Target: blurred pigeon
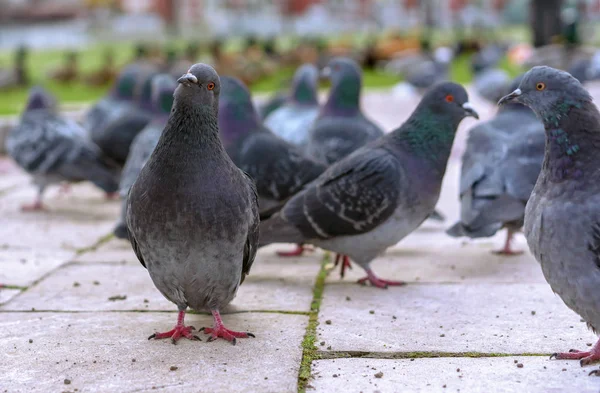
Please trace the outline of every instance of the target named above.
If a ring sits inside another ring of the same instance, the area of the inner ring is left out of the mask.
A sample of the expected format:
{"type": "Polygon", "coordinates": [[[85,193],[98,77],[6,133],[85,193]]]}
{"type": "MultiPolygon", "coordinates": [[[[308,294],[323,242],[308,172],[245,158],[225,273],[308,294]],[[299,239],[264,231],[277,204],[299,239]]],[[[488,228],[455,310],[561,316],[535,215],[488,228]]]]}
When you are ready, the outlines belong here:
{"type": "Polygon", "coordinates": [[[511,83],[511,79],[508,73],[504,70],[497,68],[489,68],[475,73],[473,77],[473,86],[478,95],[487,100],[488,102],[496,104],[500,98],[501,98],[509,92],[509,87],[511,83]]]}
{"type": "Polygon", "coordinates": [[[107,124],[113,121],[133,109],[134,88],[136,83],[136,79],[140,70],[140,65],[130,65],[125,68],[118,77],[113,87],[107,96],[98,101],[85,115],[83,122],[83,127],[92,133],[92,134],[100,130],[107,124]]]}
{"type": "Polygon", "coordinates": [[[173,102],[173,95],[176,85],[175,81],[169,74],[158,74],[152,78],[152,97],[153,107],[151,112],[153,119],[135,138],[132,143],[128,158],[123,169],[119,186],[119,190],[122,201],[121,217],[114,230],[114,233],[117,238],[126,239],[127,235],[126,218],[127,196],[131,187],[156,146],[164,128],[165,128],[173,102]]]}
{"type": "Polygon", "coordinates": [[[258,113],[260,118],[264,120],[273,112],[279,108],[283,105],[288,101],[288,93],[284,91],[277,91],[274,95],[270,97],[263,103],[257,106],[258,113]]]}
{"type": "Polygon", "coordinates": [[[138,76],[134,89],[134,95],[135,101],[133,106],[124,111],[103,126],[91,129],[92,140],[99,146],[105,155],[122,166],[125,162],[129,153],[130,145],[135,137],[152,119],[150,111],[152,107],[151,100],[151,81],[153,76],[157,74],[153,67],[143,66],[141,71],[138,76]]]}
{"type": "Polygon", "coordinates": [[[219,76],[211,66],[196,63],[179,79],[171,114],[157,146],[132,187],[128,197],[127,220],[130,241],[139,260],[147,269],[155,285],[164,296],[178,306],[179,314],[176,326],[169,332],[152,334],[150,338],[171,338],[173,343],[182,336],[192,340],[199,339],[192,334],[192,327],[184,325],[185,310],[189,307],[198,310],[210,310],[214,319],[214,327],[200,329],[211,336],[208,341],[221,337],[235,344],[237,338],[254,337],[251,333],[232,331],[224,327],[219,311],[234,298],[238,288],[248,273],[256,255],[258,243],[259,216],[256,189],[251,179],[232,162],[220,141],[217,115],[220,84],[219,76]]]}
{"type": "Polygon", "coordinates": [[[429,61],[423,63],[416,67],[410,69],[405,76],[405,80],[413,87],[422,92],[439,83],[449,79],[449,67],[453,57],[452,51],[450,48],[442,47],[435,50],[429,61]]]}
{"type": "Polygon", "coordinates": [[[305,64],[299,67],[295,74],[292,86],[291,93],[287,102],[268,116],[265,120],[264,125],[286,141],[295,145],[304,147],[308,141],[308,134],[311,127],[319,113],[319,107],[317,96],[318,70],[313,64],[305,64]]]}
{"type": "Polygon", "coordinates": [[[26,211],[43,210],[42,195],[47,185],[64,182],[76,182],[88,180],[109,194],[116,192],[118,188],[118,171],[115,165],[103,158],[101,152],[89,139],[85,130],[75,122],[61,116],[58,112],[55,98],[43,89],[35,86],[30,92],[26,108],[18,125],[9,132],[6,141],[6,150],[16,163],[32,175],[34,184],[38,187],[38,195],[33,205],[25,205],[21,208],[26,211]]]}
{"type": "MultiPolygon", "coordinates": [[[[530,249],[541,265],[545,277],[554,292],[560,296],[567,306],[580,315],[594,332],[600,332],[600,244],[600,128],[600,114],[590,95],[577,80],[568,73],[544,66],[533,68],[526,73],[518,89],[503,98],[500,103],[518,102],[528,106],[542,119],[546,133],[546,147],[542,170],[526,207],[524,231],[530,249]]],[[[588,350],[552,354],[558,359],[580,359],[582,367],[600,360],[600,340],[588,350]]]]}
{"type": "Polygon", "coordinates": [[[331,79],[332,85],[328,100],[320,112],[310,132],[307,148],[308,155],[317,161],[329,164],[336,162],[369,142],[383,135],[383,131],[363,115],[360,106],[360,95],[362,84],[362,78],[361,71],[356,62],[347,58],[334,58],[324,70],[324,75],[331,79]]]}
{"type": "MultiPolygon", "coordinates": [[[[237,79],[225,76],[221,78],[221,93],[219,103],[219,115],[220,137],[227,152],[235,164],[244,171],[255,181],[260,201],[261,219],[267,218],[276,207],[302,189],[303,186],[316,178],[325,170],[325,166],[306,157],[299,148],[283,140],[261,124],[247,88],[237,79]]],[[[296,256],[302,254],[304,248],[298,247],[295,251],[278,253],[282,256],[296,256]]]]}
{"type": "Polygon", "coordinates": [[[261,223],[261,246],[278,242],[309,243],[340,254],[336,261],[343,255],[342,275],[351,258],[366,271],[367,276],[359,281],[383,288],[389,285],[402,285],[402,282],[379,279],[370,268],[371,261],[417,228],[433,211],[439,196],[441,185],[457,127],[465,116],[478,116],[468,102],[468,95],[462,86],[452,83],[443,83],[428,92],[408,120],[397,129],[349,155],[331,166],[318,178],[289,200],[280,211],[271,218],[261,223]]]}
{"type": "MultiPolygon", "coordinates": [[[[496,253],[507,255],[520,254],[510,248],[512,235],[522,227],[526,204],[540,172],[544,154],[545,136],[543,124],[529,108],[521,104],[513,103],[501,107],[495,117],[489,121],[481,123],[470,130],[466,148],[463,158],[460,186],[461,212],[461,220],[446,232],[453,237],[466,236],[471,238],[490,237],[502,228],[507,228],[507,235],[504,248],[496,253]]],[[[513,83],[512,91],[518,87],[522,77],[518,77],[513,83]]]]}

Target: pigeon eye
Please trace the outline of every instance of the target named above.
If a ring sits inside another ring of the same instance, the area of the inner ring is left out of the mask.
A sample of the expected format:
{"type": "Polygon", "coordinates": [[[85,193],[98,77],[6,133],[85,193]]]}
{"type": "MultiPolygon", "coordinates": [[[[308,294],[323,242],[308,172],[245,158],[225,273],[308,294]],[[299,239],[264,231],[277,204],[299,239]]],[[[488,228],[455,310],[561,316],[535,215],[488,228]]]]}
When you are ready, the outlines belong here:
{"type": "Polygon", "coordinates": [[[540,82],[536,84],[536,89],[539,91],[541,91],[545,89],[546,87],[545,83],[541,82],[540,82]]]}
{"type": "Polygon", "coordinates": [[[215,84],[211,82],[207,84],[207,89],[209,90],[213,90],[215,86],[215,84]]]}
{"type": "Polygon", "coordinates": [[[450,103],[454,102],[454,98],[453,95],[447,95],[445,98],[446,102],[450,103]]]}

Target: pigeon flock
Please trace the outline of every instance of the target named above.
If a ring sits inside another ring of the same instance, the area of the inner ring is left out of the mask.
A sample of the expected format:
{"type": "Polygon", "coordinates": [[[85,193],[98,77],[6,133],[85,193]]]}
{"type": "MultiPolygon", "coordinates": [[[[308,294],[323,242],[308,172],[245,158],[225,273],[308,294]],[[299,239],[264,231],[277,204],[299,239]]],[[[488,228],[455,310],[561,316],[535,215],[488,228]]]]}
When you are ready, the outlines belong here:
{"type": "MultiPolygon", "coordinates": [[[[297,243],[297,250],[279,255],[300,255],[309,244],[334,253],[342,278],[353,261],[366,272],[360,283],[384,289],[404,282],[378,277],[369,264],[436,214],[435,209],[458,126],[465,117],[479,118],[461,84],[439,80],[425,91],[419,104],[407,119],[398,119],[398,127],[386,134],[361,111],[362,68],[352,59],[333,58],[321,71],[309,63],[298,68],[289,92],[277,98],[277,105],[265,112],[257,107],[246,84],[236,77],[220,76],[209,64],[193,64],[179,79],[142,64],[131,64],[121,72],[108,95],[93,106],[80,124],[59,114],[53,95],[38,87],[32,89],[19,125],[9,132],[5,148],[17,164],[30,174],[39,192],[34,204],[23,206],[24,211],[45,209],[41,197],[47,185],[90,181],[110,197],[120,194],[122,209],[114,230],[116,237],[128,240],[158,290],[180,310],[174,329],[150,335],[150,339],[200,339],[184,321],[186,309],[211,311],[215,325],[200,329],[212,340],[221,338],[236,344],[236,339],[254,337],[253,333],[226,329],[219,312],[232,301],[255,261],[258,248],[275,243],[297,243]],[[317,95],[319,77],[332,81],[327,100],[321,106],[317,95]]],[[[600,113],[585,88],[571,73],[540,65],[511,81],[495,71],[498,53],[490,51],[472,63],[478,82],[491,87],[486,98],[500,101],[496,116],[470,129],[459,182],[460,220],[446,231],[454,237],[490,237],[505,227],[507,233],[505,247],[497,253],[509,255],[521,252],[510,247],[514,233],[523,229],[529,246],[553,291],[596,332],[600,330],[600,194],[595,190],[600,182],[600,113]]],[[[582,366],[600,360],[600,341],[588,350],[553,354],[558,359],[580,359],[582,366]]]]}

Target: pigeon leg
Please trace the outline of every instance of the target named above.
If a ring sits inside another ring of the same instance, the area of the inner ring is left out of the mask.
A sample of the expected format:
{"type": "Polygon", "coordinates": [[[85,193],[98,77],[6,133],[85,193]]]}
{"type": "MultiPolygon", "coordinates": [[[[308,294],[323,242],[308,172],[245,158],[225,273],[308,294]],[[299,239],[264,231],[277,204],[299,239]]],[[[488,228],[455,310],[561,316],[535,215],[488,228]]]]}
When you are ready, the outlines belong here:
{"type": "Polygon", "coordinates": [[[580,351],[572,349],[568,352],[564,353],[556,353],[552,354],[550,358],[555,358],[561,360],[580,360],[580,365],[583,367],[600,361],[600,341],[599,339],[593,347],[592,347],[590,351],[580,351]]]}
{"type": "Polygon", "coordinates": [[[279,251],[278,250],[277,255],[281,257],[287,257],[302,256],[305,250],[306,251],[314,251],[314,249],[308,246],[306,246],[302,244],[298,244],[296,249],[292,251],[279,251]]]}
{"type": "Polygon", "coordinates": [[[389,286],[399,286],[407,284],[403,281],[397,281],[382,279],[378,278],[370,268],[365,269],[367,276],[358,280],[358,283],[364,285],[368,281],[372,285],[378,288],[386,289],[389,286]]]}
{"type": "Polygon", "coordinates": [[[493,251],[494,254],[508,256],[513,256],[523,254],[523,253],[522,249],[521,251],[513,250],[511,246],[512,241],[514,233],[516,232],[510,229],[507,229],[507,234],[504,247],[503,248],[499,250],[493,251]]]}
{"type": "Polygon", "coordinates": [[[177,323],[173,329],[169,331],[162,333],[155,333],[148,337],[148,340],[153,339],[158,339],[171,338],[172,343],[176,344],[177,340],[184,337],[193,341],[195,340],[202,341],[197,335],[192,335],[191,331],[195,329],[193,326],[185,326],[184,324],[185,310],[180,310],[178,316],[177,323]]]}
{"type": "Polygon", "coordinates": [[[43,211],[47,210],[46,209],[42,202],[42,196],[44,189],[44,187],[40,187],[38,191],[38,193],[35,200],[32,204],[25,204],[21,206],[21,210],[25,212],[43,211]]]}
{"type": "Polygon", "coordinates": [[[215,310],[211,310],[214,320],[214,328],[201,328],[200,331],[202,331],[206,334],[211,334],[211,337],[206,341],[210,342],[215,340],[220,337],[229,341],[234,345],[236,344],[236,338],[242,338],[255,337],[254,334],[247,332],[239,332],[230,330],[225,327],[222,321],[219,311],[215,310]]]}
{"type": "Polygon", "coordinates": [[[340,254],[336,254],[335,263],[334,261],[334,266],[339,266],[337,265],[341,262],[339,261],[342,260],[342,263],[340,269],[340,277],[343,279],[345,276],[345,272],[347,268],[351,270],[352,270],[352,266],[349,257],[345,255],[340,254]]]}

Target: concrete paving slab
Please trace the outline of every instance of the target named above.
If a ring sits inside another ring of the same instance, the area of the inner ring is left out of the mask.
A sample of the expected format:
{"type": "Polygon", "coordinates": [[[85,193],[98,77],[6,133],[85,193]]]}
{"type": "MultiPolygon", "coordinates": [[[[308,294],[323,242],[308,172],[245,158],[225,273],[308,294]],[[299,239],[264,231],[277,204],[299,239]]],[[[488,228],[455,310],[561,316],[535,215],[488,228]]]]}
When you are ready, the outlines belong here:
{"type": "MultiPolygon", "coordinates": [[[[58,270],[35,286],[0,309],[5,310],[44,310],[67,311],[150,310],[173,311],[176,307],[161,295],[152,282],[146,270],[141,265],[119,264],[83,264],[73,263],[58,270]]],[[[276,274],[275,266],[260,267],[262,261],[258,260],[256,268],[240,288],[237,296],[226,311],[233,312],[256,310],[285,311],[309,311],[312,298],[312,289],[316,272],[311,266],[319,267],[317,263],[308,264],[305,269],[302,265],[294,271],[294,264],[290,265],[289,276],[280,271],[276,274]],[[293,271],[300,272],[304,269],[307,273],[303,276],[301,274],[295,275],[293,271]],[[309,271],[315,272],[310,276],[309,271]]]]}
{"type": "Polygon", "coordinates": [[[428,358],[406,359],[366,359],[362,358],[322,360],[314,361],[312,366],[313,378],[307,391],[320,392],[348,391],[368,393],[375,392],[436,392],[498,392],[559,393],[566,392],[597,393],[600,388],[600,378],[587,375],[592,368],[581,368],[577,362],[559,361],[551,361],[546,357],[503,357],[499,358],[428,358]]]}
{"type": "Polygon", "coordinates": [[[21,292],[22,291],[18,289],[14,289],[4,288],[0,287],[0,305],[6,303],[21,292]]]}
{"type": "Polygon", "coordinates": [[[491,353],[550,353],[576,348],[585,348],[597,339],[575,313],[568,309],[546,284],[498,284],[487,283],[470,285],[450,284],[414,284],[385,290],[353,284],[343,285],[327,285],[319,316],[318,342],[325,341],[324,348],[336,351],[394,352],[403,351],[478,352],[491,353]]]}
{"type": "MultiPolygon", "coordinates": [[[[72,257],[73,252],[60,250],[48,250],[44,248],[37,249],[25,248],[15,248],[6,246],[0,249],[0,284],[19,286],[28,286],[40,279],[55,269],[64,264],[72,257]]],[[[28,236],[22,235],[24,238],[28,236]]]]}
{"type": "MultiPolygon", "coordinates": [[[[302,351],[300,345],[308,320],[307,316],[262,313],[231,315],[224,318],[225,324],[233,329],[250,331],[256,334],[256,339],[239,339],[236,347],[223,340],[207,343],[204,333],[202,342],[181,341],[173,346],[168,340],[148,341],[147,337],[154,331],[170,329],[176,318],[176,313],[96,313],[3,313],[0,319],[0,329],[3,333],[0,348],[4,360],[0,363],[0,388],[9,392],[133,392],[160,391],[164,388],[176,389],[180,392],[198,391],[223,392],[295,392],[302,351]]],[[[212,325],[211,317],[202,315],[188,315],[186,323],[198,327],[212,325]]]]}

